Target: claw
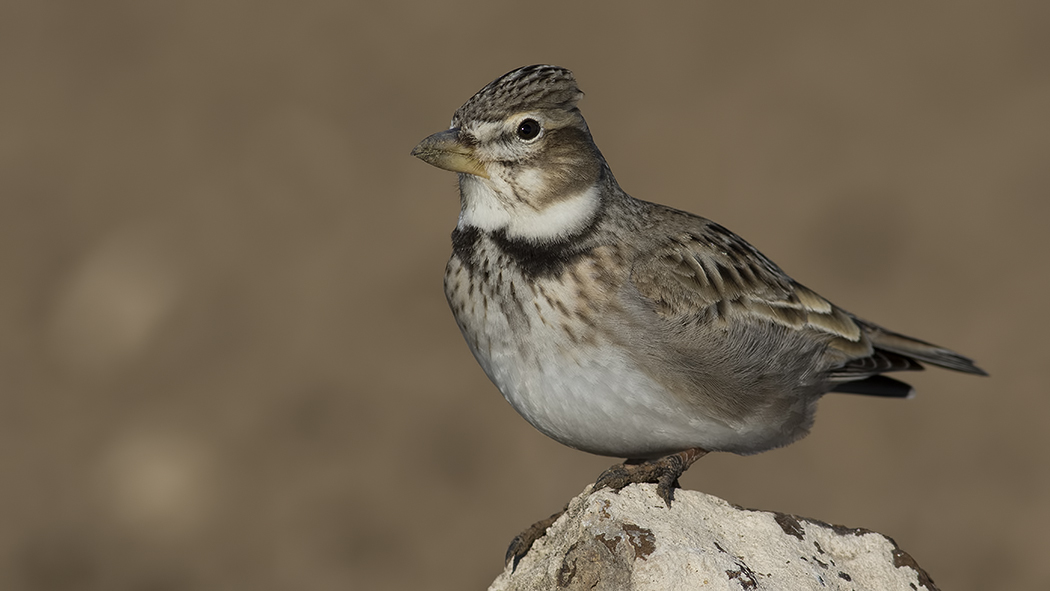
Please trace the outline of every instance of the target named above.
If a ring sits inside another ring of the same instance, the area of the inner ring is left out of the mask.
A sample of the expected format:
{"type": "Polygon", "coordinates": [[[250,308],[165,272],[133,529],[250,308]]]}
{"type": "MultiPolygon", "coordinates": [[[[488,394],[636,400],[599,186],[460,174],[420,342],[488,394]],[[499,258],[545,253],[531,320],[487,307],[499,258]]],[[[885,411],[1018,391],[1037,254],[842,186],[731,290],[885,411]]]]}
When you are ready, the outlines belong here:
{"type": "MultiPolygon", "coordinates": [[[[616,492],[633,483],[657,483],[657,493],[670,509],[675,488],[680,488],[678,479],[694,462],[708,452],[699,448],[693,448],[653,460],[641,461],[629,461],[612,466],[600,475],[593,486],[592,491],[608,488],[616,492]]],[[[535,542],[546,534],[548,528],[569,508],[567,504],[562,510],[541,521],[536,522],[513,539],[508,547],[505,557],[505,564],[512,564],[512,573],[521,560],[529,551],[535,542]]]]}
{"type": "Polygon", "coordinates": [[[514,571],[521,560],[528,552],[536,541],[545,535],[547,530],[567,509],[568,505],[566,507],[547,518],[539,521],[535,523],[515,537],[511,542],[507,550],[505,557],[505,564],[512,563],[512,572],[514,571]]]}
{"type": "Polygon", "coordinates": [[[699,448],[694,448],[652,460],[637,462],[628,461],[611,467],[602,473],[596,481],[593,490],[608,488],[616,492],[633,483],[657,483],[657,493],[665,502],[668,508],[670,508],[675,488],[679,488],[678,478],[697,460],[708,452],[699,448]]]}

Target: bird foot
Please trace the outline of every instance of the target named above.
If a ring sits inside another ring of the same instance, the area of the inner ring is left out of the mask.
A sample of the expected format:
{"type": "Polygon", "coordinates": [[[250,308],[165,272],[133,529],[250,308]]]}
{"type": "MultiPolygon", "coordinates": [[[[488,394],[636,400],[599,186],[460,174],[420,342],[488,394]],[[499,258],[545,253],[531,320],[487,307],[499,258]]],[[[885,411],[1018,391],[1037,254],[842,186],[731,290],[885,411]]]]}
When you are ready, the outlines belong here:
{"type": "Polygon", "coordinates": [[[547,518],[539,521],[527,528],[513,539],[508,548],[505,557],[505,564],[512,563],[512,572],[520,561],[528,552],[536,541],[545,535],[548,528],[568,509],[568,504],[566,507],[547,518]]]}
{"type": "MultiPolygon", "coordinates": [[[[614,465],[602,473],[593,486],[592,491],[609,488],[617,492],[631,483],[657,483],[657,492],[670,509],[674,488],[679,488],[678,479],[694,462],[709,452],[699,448],[693,448],[653,460],[628,460],[622,464],[614,465]]],[[[512,564],[512,571],[516,568],[521,559],[527,554],[535,542],[546,534],[548,528],[569,508],[567,504],[566,507],[547,518],[536,522],[513,539],[508,548],[505,557],[505,564],[512,564]]]]}
{"type": "Polygon", "coordinates": [[[612,466],[599,476],[593,487],[594,492],[603,488],[609,488],[616,492],[631,484],[638,483],[657,483],[657,493],[665,502],[668,508],[670,508],[675,488],[680,488],[678,478],[697,460],[708,452],[699,448],[693,448],[653,460],[638,461],[631,460],[612,466]]]}

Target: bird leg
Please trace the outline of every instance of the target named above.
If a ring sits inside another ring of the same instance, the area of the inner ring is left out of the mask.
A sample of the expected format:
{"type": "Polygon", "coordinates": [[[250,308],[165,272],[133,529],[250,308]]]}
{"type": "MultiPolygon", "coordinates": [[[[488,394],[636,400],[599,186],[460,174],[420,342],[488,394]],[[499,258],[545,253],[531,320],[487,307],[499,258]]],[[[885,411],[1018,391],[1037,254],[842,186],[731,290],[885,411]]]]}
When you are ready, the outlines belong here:
{"type": "Polygon", "coordinates": [[[665,502],[669,509],[673,498],[673,488],[681,488],[677,480],[694,462],[709,452],[700,448],[692,448],[653,460],[628,460],[621,464],[614,465],[602,473],[595,483],[593,490],[609,488],[617,492],[632,483],[657,483],[657,493],[665,502]]]}
{"type": "MultiPolygon", "coordinates": [[[[612,466],[600,475],[592,488],[592,492],[605,488],[609,488],[617,492],[631,483],[657,483],[657,492],[670,509],[674,488],[680,488],[678,478],[696,461],[709,452],[700,448],[691,448],[686,450],[651,460],[627,460],[623,463],[612,466]]],[[[537,540],[545,535],[548,528],[569,508],[567,504],[566,507],[547,518],[536,522],[513,539],[508,548],[505,557],[505,563],[512,563],[512,572],[537,540]]]]}

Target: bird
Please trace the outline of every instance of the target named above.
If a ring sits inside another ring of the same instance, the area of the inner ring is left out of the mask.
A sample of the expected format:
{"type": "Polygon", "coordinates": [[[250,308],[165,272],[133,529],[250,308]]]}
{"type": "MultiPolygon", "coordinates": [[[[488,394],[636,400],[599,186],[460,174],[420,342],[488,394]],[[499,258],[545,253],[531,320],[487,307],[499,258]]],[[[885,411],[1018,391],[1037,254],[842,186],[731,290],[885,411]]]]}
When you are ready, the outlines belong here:
{"type": "MultiPolygon", "coordinates": [[[[795,280],[745,240],[716,222],[686,212],[632,197],[620,188],[577,106],[583,95],[571,70],[552,65],[532,65],[512,70],[483,87],[455,111],[449,128],[423,139],[410,154],[436,167],[459,174],[460,212],[444,277],[445,294],[460,331],[477,362],[513,408],[540,432],[567,446],[594,454],[626,459],[599,475],[594,487],[618,490],[632,483],[653,483],[669,508],[681,473],[709,451],[751,455],[790,444],[810,432],[818,400],[829,391],[902,398],[912,396],[912,387],[884,373],[923,369],[923,363],[971,374],[988,375],[970,359],[948,349],[892,331],[851,314],[795,280]]],[[[507,560],[518,560],[542,531],[533,531],[511,545],[507,560]]],[[[557,514],[530,529],[544,530],[557,514]]]]}

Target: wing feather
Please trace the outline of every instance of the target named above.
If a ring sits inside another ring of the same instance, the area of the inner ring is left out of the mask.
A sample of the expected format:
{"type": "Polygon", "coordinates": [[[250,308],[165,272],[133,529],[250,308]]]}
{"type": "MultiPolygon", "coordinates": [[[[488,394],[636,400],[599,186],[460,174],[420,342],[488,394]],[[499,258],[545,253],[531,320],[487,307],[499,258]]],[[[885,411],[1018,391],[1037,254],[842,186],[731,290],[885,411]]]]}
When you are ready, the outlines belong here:
{"type": "MultiPolygon", "coordinates": [[[[743,330],[762,338],[762,327],[781,326],[792,330],[795,346],[819,352],[820,361],[810,357],[809,367],[791,367],[792,361],[785,357],[784,371],[800,380],[815,374],[842,391],[898,396],[908,394],[906,385],[888,379],[872,381],[868,379],[884,372],[922,369],[921,361],[964,372],[984,374],[971,360],[947,349],[890,331],[857,318],[792,279],[770,260],[741,238],[714,222],[672,210],[668,221],[676,220],[681,231],[654,238],[649,250],[634,262],[630,277],[639,294],[649,302],[658,314],[681,326],[701,324],[715,326],[722,321],[726,332],[743,330]],[[751,323],[759,324],[753,332],[746,328],[751,323]]],[[[705,351],[685,343],[682,351],[705,351]]],[[[747,373],[750,369],[735,367],[733,371],[747,373]]]]}
{"type": "Polygon", "coordinates": [[[826,336],[831,344],[843,340],[853,345],[854,354],[871,354],[871,345],[865,341],[860,325],[847,313],[793,280],[747,242],[712,221],[704,220],[700,228],[672,236],[642,261],[637,262],[631,278],[641,294],[653,302],[660,313],[670,317],[711,317],[729,321],[752,319],[768,321],[794,329],[807,329],[826,336]]]}

